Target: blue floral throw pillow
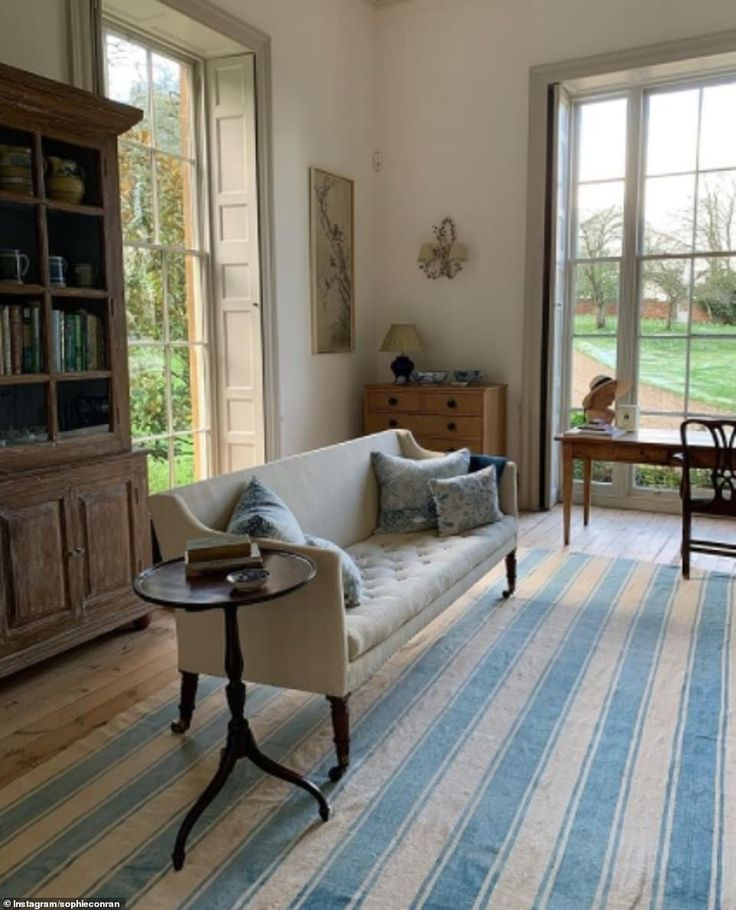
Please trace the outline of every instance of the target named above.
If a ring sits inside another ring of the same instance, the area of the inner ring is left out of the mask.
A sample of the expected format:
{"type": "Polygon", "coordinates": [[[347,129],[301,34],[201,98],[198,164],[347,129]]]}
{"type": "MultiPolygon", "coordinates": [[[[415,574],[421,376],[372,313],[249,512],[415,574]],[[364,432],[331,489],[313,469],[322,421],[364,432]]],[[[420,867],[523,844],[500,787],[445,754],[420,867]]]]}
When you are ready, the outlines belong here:
{"type": "Polygon", "coordinates": [[[307,545],[337,552],[341,561],[341,566],[344,600],[345,608],[356,607],[360,605],[363,595],[363,581],[359,569],[350,554],[336,544],[329,540],[307,534],[306,541],[307,545]]]}
{"type": "Polygon", "coordinates": [[[279,496],[260,482],[257,478],[252,477],[235,507],[228,523],[227,532],[234,534],[248,534],[253,537],[261,537],[270,538],[287,543],[302,545],[306,544],[306,538],[295,516],[279,496]]]}
{"type": "Polygon", "coordinates": [[[378,452],[371,453],[372,464],[380,487],[380,509],[377,533],[407,533],[437,527],[437,516],[430,486],[431,480],[467,474],[470,458],[469,449],[463,449],[445,456],[420,460],[389,455],[378,452]]]}
{"type": "Polygon", "coordinates": [[[429,482],[437,513],[438,533],[440,537],[448,536],[489,523],[500,521],[503,517],[498,501],[496,470],[494,465],[474,473],[448,479],[434,479],[429,482]]]}

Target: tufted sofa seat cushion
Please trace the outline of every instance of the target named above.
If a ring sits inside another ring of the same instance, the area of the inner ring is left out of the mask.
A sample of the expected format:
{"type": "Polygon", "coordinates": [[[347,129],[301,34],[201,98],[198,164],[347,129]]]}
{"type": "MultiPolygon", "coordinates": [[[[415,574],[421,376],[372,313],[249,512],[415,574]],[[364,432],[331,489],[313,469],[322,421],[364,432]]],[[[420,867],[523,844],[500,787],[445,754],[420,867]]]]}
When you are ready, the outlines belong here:
{"type": "Polygon", "coordinates": [[[501,521],[454,536],[439,538],[436,531],[425,531],[408,534],[378,534],[347,548],[362,573],[364,590],[361,605],[347,611],[346,618],[349,657],[350,662],[382,642],[507,541],[516,524],[516,518],[504,517],[501,521]]]}

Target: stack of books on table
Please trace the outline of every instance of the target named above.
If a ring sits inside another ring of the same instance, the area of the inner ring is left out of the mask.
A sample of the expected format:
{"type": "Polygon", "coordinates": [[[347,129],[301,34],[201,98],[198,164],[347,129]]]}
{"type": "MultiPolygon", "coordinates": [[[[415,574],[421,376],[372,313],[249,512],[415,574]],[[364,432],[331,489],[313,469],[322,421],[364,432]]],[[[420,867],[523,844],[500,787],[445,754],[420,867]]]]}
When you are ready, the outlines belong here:
{"type": "Polygon", "coordinates": [[[626,433],[625,429],[618,428],[600,419],[592,419],[574,428],[566,431],[564,435],[582,435],[594,437],[609,438],[618,438],[626,433]]]}
{"type": "Polygon", "coordinates": [[[262,568],[263,560],[258,545],[246,535],[229,535],[216,537],[192,539],[188,541],[184,558],[185,564],[185,577],[190,578],[197,578],[211,574],[230,572],[242,568],[262,568]]]}

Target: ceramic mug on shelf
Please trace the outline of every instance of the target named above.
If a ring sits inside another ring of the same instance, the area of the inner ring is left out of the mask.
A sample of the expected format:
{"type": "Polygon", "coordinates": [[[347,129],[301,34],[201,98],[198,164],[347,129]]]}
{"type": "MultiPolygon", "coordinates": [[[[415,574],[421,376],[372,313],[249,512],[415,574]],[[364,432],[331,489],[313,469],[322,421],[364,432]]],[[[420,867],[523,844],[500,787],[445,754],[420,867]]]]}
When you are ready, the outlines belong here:
{"type": "Polygon", "coordinates": [[[23,278],[27,274],[30,264],[29,257],[17,249],[0,249],[0,280],[16,283],[23,283],[23,278]]]}
{"type": "Polygon", "coordinates": [[[61,288],[66,287],[66,276],[67,262],[62,256],[54,255],[49,255],[48,259],[49,265],[49,281],[52,286],[61,288]]]}
{"type": "Polygon", "coordinates": [[[75,286],[83,288],[92,288],[94,285],[94,267],[92,263],[86,262],[79,262],[74,265],[73,271],[74,273],[74,282],[75,286]]]}

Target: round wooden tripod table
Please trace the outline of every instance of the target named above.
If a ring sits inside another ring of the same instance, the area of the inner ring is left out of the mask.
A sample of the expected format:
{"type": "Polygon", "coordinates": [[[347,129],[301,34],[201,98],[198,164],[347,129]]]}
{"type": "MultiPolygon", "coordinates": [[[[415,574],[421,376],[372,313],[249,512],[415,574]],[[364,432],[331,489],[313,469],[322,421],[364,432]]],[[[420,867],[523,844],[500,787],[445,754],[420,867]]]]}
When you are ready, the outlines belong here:
{"type": "Polygon", "coordinates": [[[238,760],[248,758],[264,772],[302,788],[312,795],[318,803],[320,817],[327,822],[331,809],[318,787],[306,778],[266,757],[258,748],[244,713],[246,697],[246,689],[242,679],[244,664],[239,638],[238,613],[241,607],[277,599],[305,585],[314,578],[317,570],[313,561],[302,555],[279,550],[263,550],[263,559],[270,576],[265,586],[255,591],[246,593],[235,591],[223,576],[215,575],[189,580],[185,577],[183,558],[167,561],[149,568],[134,580],[134,589],[142,599],[155,604],[196,612],[221,609],[225,614],[225,647],[224,666],[228,681],[226,695],[231,717],[228,726],[227,739],[214,777],[184,818],[177,835],[172,858],[175,870],[180,870],[184,863],[186,841],[195,823],[222,788],[238,760]]]}

